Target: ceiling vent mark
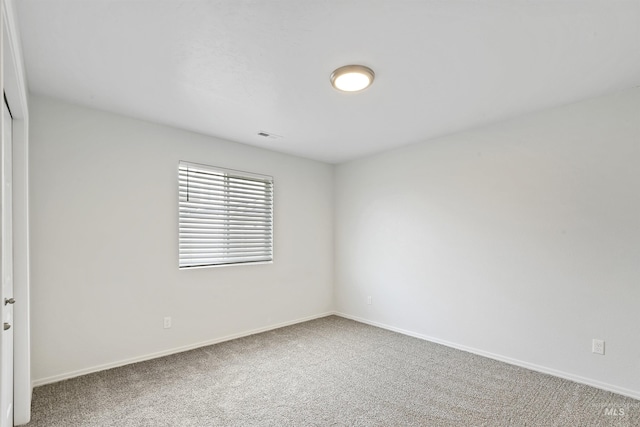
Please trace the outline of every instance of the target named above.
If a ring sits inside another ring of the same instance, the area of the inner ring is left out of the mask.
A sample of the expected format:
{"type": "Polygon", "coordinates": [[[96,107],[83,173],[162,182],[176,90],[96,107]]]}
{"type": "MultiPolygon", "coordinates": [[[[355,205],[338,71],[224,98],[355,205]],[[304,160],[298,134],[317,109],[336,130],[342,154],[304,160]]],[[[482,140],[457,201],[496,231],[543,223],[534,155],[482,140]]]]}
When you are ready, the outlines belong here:
{"type": "Polygon", "coordinates": [[[279,139],[284,138],[280,135],[279,135],[272,133],[261,131],[256,135],[271,139],[279,139]]]}

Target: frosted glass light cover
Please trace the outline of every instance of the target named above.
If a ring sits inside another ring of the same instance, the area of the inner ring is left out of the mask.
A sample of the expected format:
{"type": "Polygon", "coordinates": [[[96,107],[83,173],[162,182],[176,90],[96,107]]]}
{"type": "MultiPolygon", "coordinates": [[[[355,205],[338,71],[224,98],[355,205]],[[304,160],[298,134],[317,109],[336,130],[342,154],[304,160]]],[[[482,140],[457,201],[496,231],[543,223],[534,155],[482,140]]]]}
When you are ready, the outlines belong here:
{"type": "Polygon", "coordinates": [[[373,82],[374,74],[372,70],[366,67],[357,65],[350,65],[341,67],[334,71],[331,76],[331,82],[334,87],[339,90],[349,92],[353,92],[362,90],[368,87],[373,82]]]}

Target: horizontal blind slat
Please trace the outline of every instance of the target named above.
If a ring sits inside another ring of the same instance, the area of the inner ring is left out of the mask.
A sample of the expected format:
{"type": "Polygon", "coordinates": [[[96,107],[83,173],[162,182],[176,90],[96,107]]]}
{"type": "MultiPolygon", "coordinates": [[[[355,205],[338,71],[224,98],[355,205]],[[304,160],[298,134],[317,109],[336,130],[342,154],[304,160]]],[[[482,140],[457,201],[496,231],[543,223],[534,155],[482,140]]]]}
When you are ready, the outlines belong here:
{"type": "Polygon", "coordinates": [[[224,191],[250,195],[270,196],[272,192],[272,188],[269,186],[257,187],[259,186],[252,186],[234,185],[217,182],[210,182],[194,181],[190,179],[183,179],[179,181],[179,189],[183,190],[204,191],[219,191],[224,190],[224,191]]]}
{"type": "Polygon", "coordinates": [[[223,211],[228,212],[249,213],[258,212],[262,213],[263,212],[267,213],[271,211],[270,206],[251,206],[239,204],[233,204],[231,203],[227,204],[219,202],[213,201],[212,202],[199,200],[197,201],[189,201],[183,200],[182,202],[184,207],[222,210],[223,211]]]}
{"type": "Polygon", "coordinates": [[[231,179],[241,179],[242,181],[253,182],[271,182],[271,177],[263,176],[265,175],[258,176],[258,174],[250,174],[223,168],[213,167],[212,166],[198,167],[187,166],[179,168],[183,172],[187,172],[194,175],[201,176],[208,176],[220,178],[225,177],[231,179]]]}
{"type": "Polygon", "coordinates": [[[247,181],[241,181],[237,179],[228,179],[223,177],[215,176],[197,175],[185,173],[179,176],[180,182],[188,183],[202,184],[214,186],[219,186],[223,187],[245,189],[260,190],[267,189],[273,186],[270,182],[247,181]]]}
{"type": "Polygon", "coordinates": [[[216,265],[222,266],[225,265],[237,265],[255,263],[268,262],[272,261],[272,257],[265,257],[263,258],[237,259],[222,259],[206,260],[198,262],[194,261],[181,261],[179,265],[180,268],[191,268],[204,267],[216,265]]]}
{"type": "Polygon", "coordinates": [[[244,219],[242,218],[255,219],[263,219],[270,220],[270,216],[262,215],[260,213],[256,213],[241,211],[228,211],[221,209],[216,209],[204,208],[198,209],[194,211],[190,209],[180,209],[180,215],[187,213],[196,212],[199,214],[211,215],[222,216],[227,216],[231,218],[244,219]]]}
{"type": "Polygon", "coordinates": [[[271,225],[241,224],[223,224],[219,223],[197,222],[179,222],[179,230],[202,229],[207,230],[241,231],[245,230],[248,231],[267,231],[271,229],[271,225]]]}
{"type": "Polygon", "coordinates": [[[209,223],[241,224],[270,224],[271,222],[258,217],[254,218],[249,217],[244,219],[225,219],[221,216],[206,215],[198,214],[194,214],[184,213],[180,219],[180,223],[188,223],[193,222],[198,223],[202,222],[209,223]]]}
{"type": "Polygon", "coordinates": [[[180,184],[179,188],[180,194],[189,194],[195,196],[200,195],[225,194],[232,195],[239,198],[270,200],[271,198],[271,193],[263,191],[248,191],[231,189],[227,187],[201,186],[187,185],[180,184]]]}
{"type": "MultiPolygon", "coordinates": [[[[214,244],[225,242],[229,242],[229,238],[225,235],[211,236],[213,235],[204,235],[200,236],[196,235],[192,235],[188,236],[184,235],[180,237],[180,243],[205,243],[210,242],[214,244]]],[[[233,240],[234,243],[250,243],[267,242],[272,243],[272,237],[268,235],[254,235],[252,236],[248,236],[240,237],[236,236],[233,240]]]]}
{"type": "Polygon", "coordinates": [[[221,260],[225,260],[237,258],[247,259],[252,258],[256,258],[263,259],[270,256],[270,253],[260,253],[262,254],[248,255],[242,254],[238,254],[226,255],[228,254],[220,255],[212,255],[208,256],[204,255],[196,256],[182,256],[180,261],[188,261],[190,260],[195,261],[212,260],[217,259],[221,260]]]}
{"type": "Polygon", "coordinates": [[[247,244],[225,243],[198,243],[186,244],[184,243],[180,245],[180,249],[188,250],[195,249],[209,250],[214,249],[220,248],[243,249],[261,249],[270,247],[269,242],[265,242],[262,244],[247,244]]]}
{"type": "Polygon", "coordinates": [[[240,256],[244,257],[253,256],[267,256],[273,253],[269,250],[262,250],[258,251],[251,251],[247,253],[242,251],[230,252],[210,252],[206,253],[202,252],[198,253],[183,253],[180,255],[180,259],[185,260],[183,259],[208,258],[231,258],[240,256]]]}

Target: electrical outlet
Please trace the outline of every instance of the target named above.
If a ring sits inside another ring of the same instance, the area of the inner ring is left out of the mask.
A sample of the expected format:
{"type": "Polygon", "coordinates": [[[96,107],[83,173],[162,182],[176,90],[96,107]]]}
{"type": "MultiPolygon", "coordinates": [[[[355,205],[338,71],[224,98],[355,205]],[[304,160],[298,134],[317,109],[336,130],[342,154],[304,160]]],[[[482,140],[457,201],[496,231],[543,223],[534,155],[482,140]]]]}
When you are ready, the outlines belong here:
{"type": "Polygon", "coordinates": [[[597,354],[604,355],[605,353],[605,344],[604,340],[594,339],[592,341],[592,352],[597,354]]]}
{"type": "Polygon", "coordinates": [[[164,329],[168,329],[171,328],[172,324],[172,320],[171,317],[164,317],[164,329]]]}
{"type": "Polygon", "coordinates": [[[367,298],[367,304],[370,305],[372,304],[372,298],[373,297],[369,296],[367,298]]]}

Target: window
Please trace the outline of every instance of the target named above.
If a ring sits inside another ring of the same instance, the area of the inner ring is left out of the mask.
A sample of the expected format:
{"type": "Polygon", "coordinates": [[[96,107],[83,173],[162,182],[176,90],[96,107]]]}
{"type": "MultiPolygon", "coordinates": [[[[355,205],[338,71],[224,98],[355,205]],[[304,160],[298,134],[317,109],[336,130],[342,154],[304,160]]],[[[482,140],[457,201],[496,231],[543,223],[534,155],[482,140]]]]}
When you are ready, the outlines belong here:
{"type": "Polygon", "coordinates": [[[272,177],[180,161],[179,166],[179,268],[266,262],[273,261],[273,181],[272,177]]]}

